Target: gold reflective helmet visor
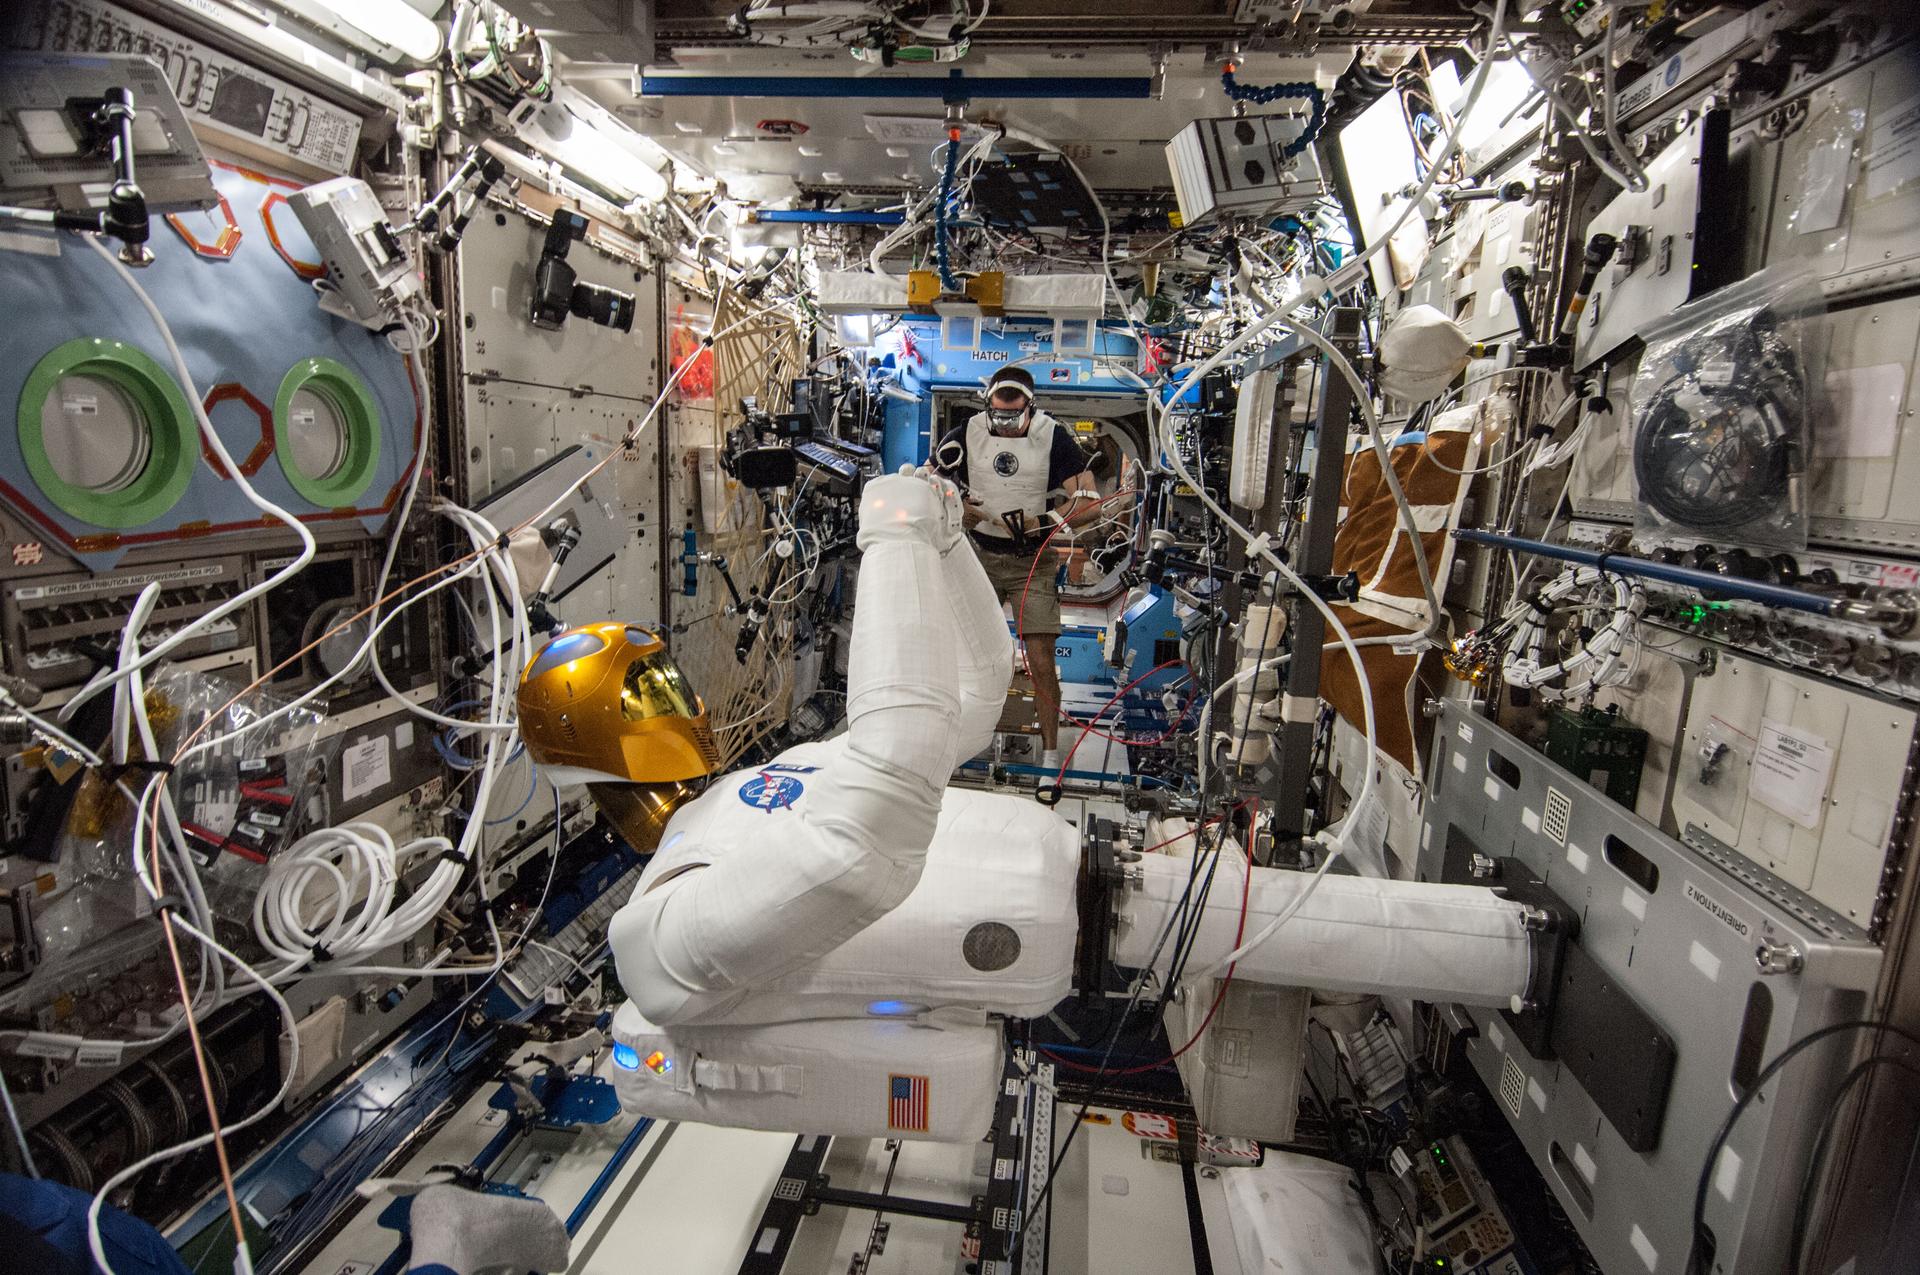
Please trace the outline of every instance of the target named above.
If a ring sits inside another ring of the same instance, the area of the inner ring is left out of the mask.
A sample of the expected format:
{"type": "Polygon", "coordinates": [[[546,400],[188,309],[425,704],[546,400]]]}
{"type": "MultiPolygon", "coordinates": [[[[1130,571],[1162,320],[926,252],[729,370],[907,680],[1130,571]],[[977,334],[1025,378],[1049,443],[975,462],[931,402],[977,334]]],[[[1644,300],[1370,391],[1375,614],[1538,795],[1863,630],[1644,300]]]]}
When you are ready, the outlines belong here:
{"type": "Polygon", "coordinates": [[[604,622],[567,630],[546,643],[524,672],[518,691],[519,728],[529,754],[556,784],[586,783],[603,812],[638,850],[651,850],[673,808],[695,789],[690,784],[716,771],[719,759],[704,705],[654,633],[617,622],[604,622]]]}

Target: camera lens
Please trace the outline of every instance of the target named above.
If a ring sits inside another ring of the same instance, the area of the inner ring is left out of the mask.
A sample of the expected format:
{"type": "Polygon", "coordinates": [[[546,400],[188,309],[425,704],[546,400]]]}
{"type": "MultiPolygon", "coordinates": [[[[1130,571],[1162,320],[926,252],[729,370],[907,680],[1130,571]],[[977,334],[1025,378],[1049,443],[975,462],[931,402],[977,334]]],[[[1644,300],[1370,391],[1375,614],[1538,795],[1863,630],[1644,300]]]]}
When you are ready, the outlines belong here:
{"type": "Polygon", "coordinates": [[[624,332],[630,331],[635,312],[635,301],[631,295],[613,289],[578,282],[573,290],[571,309],[573,313],[594,323],[624,332]]]}

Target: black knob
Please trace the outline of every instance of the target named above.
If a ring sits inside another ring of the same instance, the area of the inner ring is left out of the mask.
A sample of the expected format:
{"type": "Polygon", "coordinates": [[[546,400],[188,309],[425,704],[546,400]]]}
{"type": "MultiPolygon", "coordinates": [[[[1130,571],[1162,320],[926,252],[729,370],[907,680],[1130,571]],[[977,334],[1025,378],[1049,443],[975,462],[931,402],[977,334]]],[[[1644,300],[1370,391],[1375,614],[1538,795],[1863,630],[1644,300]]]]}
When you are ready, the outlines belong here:
{"type": "Polygon", "coordinates": [[[1717,556],[1714,568],[1720,575],[1744,579],[1761,579],[1767,574],[1768,565],[1744,549],[1734,547],[1726,550],[1717,556]]]}

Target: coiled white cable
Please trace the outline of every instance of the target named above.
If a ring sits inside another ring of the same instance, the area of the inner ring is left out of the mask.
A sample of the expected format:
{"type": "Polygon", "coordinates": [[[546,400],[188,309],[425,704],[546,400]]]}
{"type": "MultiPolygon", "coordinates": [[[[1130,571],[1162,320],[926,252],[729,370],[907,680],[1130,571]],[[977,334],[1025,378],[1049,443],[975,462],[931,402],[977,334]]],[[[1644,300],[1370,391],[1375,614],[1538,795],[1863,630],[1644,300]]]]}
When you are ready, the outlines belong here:
{"type": "Polygon", "coordinates": [[[1502,679],[1511,687],[1529,689],[1586,671],[1584,686],[1600,686],[1613,672],[1629,644],[1629,636],[1645,609],[1645,593],[1637,581],[1593,567],[1581,566],[1566,571],[1540,589],[1537,596],[1514,609],[1521,617],[1502,664],[1502,679]],[[1545,649],[1548,617],[1558,606],[1596,587],[1609,588],[1612,614],[1607,624],[1582,641],[1579,652],[1549,663],[1545,649]]]}
{"type": "Polygon", "coordinates": [[[370,956],[413,935],[430,922],[450,898],[462,874],[462,864],[451,857],[443,859],[420,887],[396,908],[396,894],[407,867],[428,855],[450,855],[454,845],[448,837],[423,837],[398,846],[387,829],[373,822],[356,821],[309,833],[274,855],[254,900],[253,919],[256,937],[269,952],[295,966],[311,961],[346,962],[370,956]]]}

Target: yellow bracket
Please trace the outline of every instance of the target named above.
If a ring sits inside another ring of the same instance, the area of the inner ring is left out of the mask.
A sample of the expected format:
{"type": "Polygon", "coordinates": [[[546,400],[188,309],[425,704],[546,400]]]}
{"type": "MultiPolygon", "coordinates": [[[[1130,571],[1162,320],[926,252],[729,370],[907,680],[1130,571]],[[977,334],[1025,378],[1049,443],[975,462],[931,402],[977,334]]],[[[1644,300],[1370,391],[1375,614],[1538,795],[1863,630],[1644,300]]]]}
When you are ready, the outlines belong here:
{"type": "Polygon", "coordinates": [[[944,297],[938,275],[935,271],[915,270],[908,274],[906,305],[910,310],[931,314],[936,302],[944,300],[964,300],[980,307],[982,312],[993,316],[1003,313],[1005,289],[1004,272],[994,271],[982,272],[966,277],[962,297],[944,297]]]}
{"type": "Polygon", "coordinates": [[[993,316],[1003,313],[1005,286],[1004,272],[990,271],[974,274],[965,281],[965,293],[967,298],[981,307],[982,311],[993,316]]]}

